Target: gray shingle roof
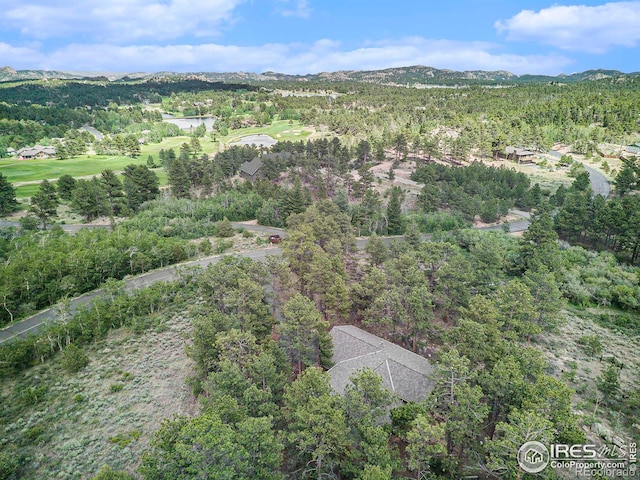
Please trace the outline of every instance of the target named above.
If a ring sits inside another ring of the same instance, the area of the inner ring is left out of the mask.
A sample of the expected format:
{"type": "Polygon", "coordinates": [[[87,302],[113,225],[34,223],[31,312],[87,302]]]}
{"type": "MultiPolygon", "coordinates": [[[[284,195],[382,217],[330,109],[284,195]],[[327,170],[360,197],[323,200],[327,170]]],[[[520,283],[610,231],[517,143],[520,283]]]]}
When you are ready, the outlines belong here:
{"type": "Polygon", "coordinates": [[[404,401],[421,401],[425,399],[433,387],[433,382],[430,377],[433,371],[433,367],[427,359],[401,347],[353,326],[335,326],[330,333],[333,339],[333,359],[334,365],[328,372],[331,378],[330,383],[335,391],[342,394],[349,381],[349,377],[355,372],[367,367],[380,375],[386,388],[395,393],[404,401]]]}
{"type": "Polygon", "coordinates": [[[257,171],[261,168],[262,162],[260,158],[256,157],[249,162],[245,162],[240,165],[240,171],[246,174],[251,176],[255,175],[257,171]]]}
{"type": "Polygon", "coordinates": [[[535,155],[534,152],[519,148],[511,146],[507,146],[505,149],[506,153],[509,154],[515,153],[518,156],[531,156],[535,155]]]}
{"type": "Polygon", "coordinates": [[[55,147],[51,146],[46,146],[36,145],[33,147],[25,147],[20,149],[16,152],[18,156],[27,157],[33,157],[37,156],[41,152],[49,156],[54,156],[56,153],[55,147]]]}

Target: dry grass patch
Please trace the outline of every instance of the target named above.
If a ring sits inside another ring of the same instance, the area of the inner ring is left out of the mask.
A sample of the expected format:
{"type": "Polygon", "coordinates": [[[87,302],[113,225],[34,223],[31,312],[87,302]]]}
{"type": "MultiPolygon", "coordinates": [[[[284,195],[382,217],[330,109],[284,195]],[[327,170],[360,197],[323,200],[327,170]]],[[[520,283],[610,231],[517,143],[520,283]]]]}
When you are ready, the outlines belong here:
{"type": "Polygon", "coordinates": [[[24,443],[25,433],[31,431],[43,431],[29,446],[30,457],[25,474],[30,478],[51,478],[70,479],[91,478],[104,464],[131,472],[135,471],[141,456],[163,419],[177,415],[193,415],[197,413],[197,403],[185,381],[192,374],[193,362],[185,355],[185,337],[192,323],[181,314],[167,318],[156,318],[155,322],[158,327],[137,335],[127,328],[113,332],[104,341],[86,348],[90,362],[85,369],[75,374],[66,373],[61,367],[58,357],[46,364],[27,371],[15,383],[47,386],[45,399],[25,411],[9,425],[3,425],[3,434],[8,442],[24,443]]]}
{"type": "Polygon", "coordinates": [[[558,333],[543,335],[538,343],[551,367],[554,375],[560,378],[576,391],[574,399],[574,409],[580,415],[585,426],[591,427],[594,422],[604,425],[604,430],[612,432],[617,436],[633,439],[640,437],[640,422],[625,422],[624,417],[616,412],[609,411],[597,389],[597,380],[613,359],[623,364],[620,374],[620,385],[623,398],[637,387],[637,380],[640,373],[640,337],[629,336],[623,333],[614,331],[599,325],[593,320],[593,316],[603,314],[603,309],[592,308],[583,312],[575,311],[567,312],[567,320],[560,328],[558,333]],[[601,351],[591,349],[586,344],[590,338],[595,339],[595,343],[601,345],[601,351]]]}

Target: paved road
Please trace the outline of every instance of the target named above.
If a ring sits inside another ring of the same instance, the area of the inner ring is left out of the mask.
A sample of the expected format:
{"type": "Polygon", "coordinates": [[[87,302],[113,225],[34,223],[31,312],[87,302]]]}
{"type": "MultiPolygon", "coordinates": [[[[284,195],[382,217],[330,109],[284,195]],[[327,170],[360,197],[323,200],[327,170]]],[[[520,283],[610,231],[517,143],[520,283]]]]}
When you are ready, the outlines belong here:
{"type": "Polygon", "coordinates": [[[611,192],[610,182],[601,173],[590,167],[584,164],[583,165],[584,167],[589,174],[591,184],[594,195],[602,195],[606,199],[608,198],[611,192]]]}
{"type": "MultiPolygon", "coordinates": [[[[218,262],[226,255],[216,255],[156,270],[125,280],[125,289],[129,291],[146,287],[159,281],[169,281],[177,279],[179,269],[191,267],[205,267],[218,262]]],[[[0,330],[0,345],[14,338],[36,332],[39,326],[55,317],[57,312],[54,306],[0,330]]],[[[255,261],[265,261],[268,255],[280,255],[283,251],[275,245],[257,250],[237,253],[236,255],[249,258],[255,261]]],[[[70,300],[69,313],[73,313],[80,307],[88,304],[103,293],[101,289],[97,289],[70,300]]],[[[256,225],[249,225],[232,222],[235,228],[243,227],[266,234],[279,234],[284,238],[287,233],[280,229],[256,225]]],[[[529,221],[510,222],[510,231],[515,233],[528,229],[529,221]]],[[[355,243],[357,249],[363,250],[368,240],[367,238],[358,238],[355,243]]],[[[393,241],[404,237],[402,236],[389,236],[382,239],[387,246],[393,241]]],[[[502,230],[502,226],[494,226],[492,227],[482,227],[483,230],[502,230]]],[[[423,239],[430,239],[430,235],[423,235],[423,239]]]]}
{"type": "MultiPolygon", "coordinates": [[[[204,267],[218,262],[224,255],[217,255],[150,272],[125,281],[125,288],[130,290],[147,286],[158,281],[168,281],[177,278],[177,269],[181,267],[196,266],[204,267]]],[[[18,336],[25,335],[36,330],[38,326],[55,316],[55,307],[40,312],[28,318],[0,330],[0,344],[18,336]]],[[[585,165],[590,177],[594,194],[600,194],[607,198],[610,193],[609,183],[603,175],[591,168],[585,165]]],[[[250,225],[232,221],[233,228],[242,228],[266,234],[278,234],[285,238],[286,234],[285,230],[257,225],[250,225]]],[[[281,249],[273,247],[236,254],[259,261],[264,261],[268,255],[281,255],[281,249]]],[[[103,293],[101,290],[96,290],[71,300],[70,305],[71,312],[75,311],[79,306],[87,304],[103,293]]],[[[528,212],[514,210],[513,212],[527,219],[510,223],[509,228],[511,233],[526,231],[530,223],[528,212]]],[[[70,232],[75,232],[82,228],[104,228],[108,226],[74,225],[62,225],[63,229],[70,232]]],[[[364,249],[367,239],[358,239],[355,244],[358,249],[364,249]]],[[[15,226],[20,225],[15,222],[0,221],[0,226],[15,226]]],[[[487,227],[481,227],[482,230],[502,230],[502,225],[487,227]]],[[[403,237],[385,237],[384,242],[388,245],[395,239],[403,237]]],[[[422,236],[426,239],[430,236],[422,236]]]]}
{"type": "MultiPolygon", "coordinates": [[[[602,174],[596,170],[581,162],[584,167],[589,174],[592,190],[594,195],[602,195],[605,199],[609,197],[611,190],[610,184],[606,177],[602,174]]],[[[550,151],[548,154],[556,158],[562,157],[562,153],[555,151],[550,151]]]]}
{"type": "MultiPolygon", "coordinates": [[[[156,270],[125,280],[125,289],[130,291],[134,289],[148,286],[158,281],[168,281],[176,279],[178,269],[188,267],[204,267],[218,262],[224,255],[216,255],[156,270]]],[[[35,332],[39,325],[56,316],[56,307],[54,306],[0,330],[0,344],[22,335],[35,332]]],[[[73,313],[81,306],[86,305],[103,293],[101,289],[97,289],[70,300],[69,312],[73,313]]],[[[268,255],[277,255],[281,254],[281,249],[271,246],[263,249],[239,253],[238,255],[260,261],[264,261],[268,255]]],[[[286,232],[281,229],[256,225],[250,225],[232,221],[233,228],[241,228],[265,234],[278,234],[286,238],[286,232]]],[[[0,222],[0,226],[16,226],[15,222],[6,222],[0,222]]],[[[103,228],[107,226],[74,225],[79,228],[88,227],[103,228]]]]}
{"type": "MultiPolygon", "coordinates": [[[[218,262],[226,255],[216,255],[192,261],[153,271],[125,280],[125,290],[130,291],[148,286],[159,281],[169,281],[177,279],[179,269],[191,267],[205,267],[218,262]]],[[[57,315],[56,307],[54,306],[0,330],[0,344],[19,336],[23,336],[29,333],[34,333],[40,325],[53,318],[57,315]]],[[[99,289],[87,293],[75,298],[70,301],[68,313],[73,313],[80,307],[86,305],[103,294],[103,290],[99,289]]],[[[273,246],[258,250],[238,253],[239,256],[250,258],[256,261],[265,261],[268,255],[281,255],[281,249],[273,246]]]]}
{"type": "MultiPolygon", "coordinates": [[[[244,228],[253,231],[268,234],[279,234],[284,237],[286,234],[285,230],[277,228],[258,225],[253,225],[241,222],[231,222],[234,229],[244,228]]],[[[88,229],[90,230],[106,228],[110,228],[110,225],[77,224],[58,224],[66,233],[76,233],[83,229],[88,229]]],[[[0,228],[20,227],[20,223],[14,221],[0,220],[0,228]]]]}

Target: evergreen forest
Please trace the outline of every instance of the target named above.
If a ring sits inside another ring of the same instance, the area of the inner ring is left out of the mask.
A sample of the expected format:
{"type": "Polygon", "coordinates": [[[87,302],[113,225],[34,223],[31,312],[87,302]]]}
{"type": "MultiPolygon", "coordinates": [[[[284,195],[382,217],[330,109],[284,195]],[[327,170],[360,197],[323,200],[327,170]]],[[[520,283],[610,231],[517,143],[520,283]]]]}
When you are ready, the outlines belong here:
{"type": "Polygon", "coordinates": [[[198,76],[0,82],[0,379],[0,479],[45,478],[109,480],[248,479],[494,479],[572,478],[562,468],[527,474],[518,462],[518,448],[525,443],[612,446],[628,450],[640,433],[640,76],[578,81],[458,82],[429,89],[353,80],[213,82],[198,76]],[[339,326],[355,326],[429,365],[428,385],[416,401],[404,399],[375,368],[354,368],[343,391],[336,390],[336,356],[349,348],[337,343],[339,326]],[[26,158],[25,147],[52,146],[56,153],[48,158],[26,158]]]}

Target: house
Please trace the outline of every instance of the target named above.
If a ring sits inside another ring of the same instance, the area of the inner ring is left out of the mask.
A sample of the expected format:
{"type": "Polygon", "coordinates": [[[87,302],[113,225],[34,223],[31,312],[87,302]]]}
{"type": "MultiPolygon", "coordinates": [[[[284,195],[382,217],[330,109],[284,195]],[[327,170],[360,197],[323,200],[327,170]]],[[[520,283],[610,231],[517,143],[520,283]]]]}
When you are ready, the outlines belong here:
{"type": "Polygon", "coordinates": [[[402,400],[406,402],[419,402],[425,399],[433,388],[434,383],[431,378],[433,367],[428,359],[356,327],[348,325],[346,326],[334,326],[330,332],[333,340],[333,359],[334,365],[328,372],[330,376],[330,383],[335,391],[342,394],[349,382],[350,376],[357,371],[367,367],[381,376],[387,389],[394,393],[402,400]]]}
{"type": "Polygon", "coordinates": [[[51,158],[55,157],[56,153],[55,147],[49,146],[44,146],[36,145],[33,147],[26,147],[19,149],[16,153],[19,159],[51,158]]]}
{"type": "Polygon", "coordinates": [[[534,161],[535,153],[527,150],[511,146],[506,146],[505,153],[498,155],[509,160],[515,161],[518,163],[531,163],[534,161]]]}
{"type": "Polygon", "coordinates": [[[9,146],[6,150],[6,155],[12,157],[16,155],[16,150],[14,148],[10,147],[9,146]]]}
{"type": "Polygon", "coordinates": [[[241,164],[239,168],[241,177],[248,180],[252,182],[261,177],[260,170],[262,166],[262,160],[258,157],[257,157],[248,162],[241,164]]]}
{"type": "Polygon", "coordinates": [[[635,155],[639,155],[640,153],[640,142],[635,144],[626,146],[625,151],[628,153],[635,155]]]}

